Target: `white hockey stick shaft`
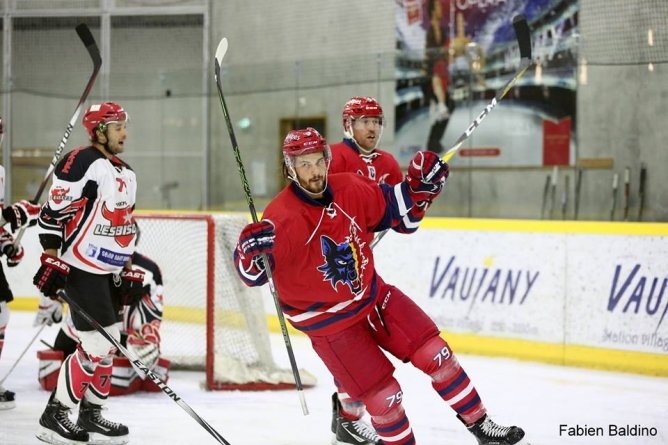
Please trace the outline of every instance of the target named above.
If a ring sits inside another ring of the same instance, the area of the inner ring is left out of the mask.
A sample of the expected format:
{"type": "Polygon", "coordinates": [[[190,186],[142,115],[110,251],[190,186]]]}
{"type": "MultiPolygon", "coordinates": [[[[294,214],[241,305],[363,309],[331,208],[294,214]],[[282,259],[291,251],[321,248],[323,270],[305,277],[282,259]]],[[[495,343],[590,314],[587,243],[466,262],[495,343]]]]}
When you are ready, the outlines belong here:
{"type": "MultiPolygon", "coordinates": [[[[228,49],[228,41],[224,37],[219,43],[216,51],[214,65],[214,77],[218,92],[221,105],[240,177],[251,216],[253,222],[258,222],[258,219],[252,196],[232,124],[226,104],[222,88],[222,81],[220,75],[220,70],[222,61],[228,49]]],[[[308,416],[309,412],[303,392],[303,387],[286,324],[281,308],[272,273],[269,265],[270,263],[267,255],[262,255],[269,286],[276,310],[284,341],[287,351],[297,390],[300,398],[303,414],[308,416]]]]}
{"type": "Polygon", "coordinates": [[[43,324],[36,333],[24,349],[5,376],[0,381],[0,388],[2,385],[12,372],[21,360],[25,354],[39,336],[43,330],[46,325],[43,324]]]}
{"type": "MultiPolygon", "coordinates": [[[[76,108],[65,130],[65,132],[56,150],[49,166],[32,202],[38,202],[60,158],[86,100],[94,84],[102,63],[99,49],[95,40],[86,24],[80,23],[75,29],[79,37],[86,48],[93,62],[93,71],[83,92],[76,108]]],[[[19,230],[15,238],[14,245],[17,249],[26,227],[22,226],[19,230]]]]}
{"type": "Polygon", "coordinates": [[[129,351],[85,311],[75,302],[68,296],[64,290],[60,290],[57,295],[83,318],[88,323],[125,356],[129,359],[136,369],[140,370],[152,381],[171,399],[176,403],[221,444],[230,445],[217,431],[194,411],[190,406],[133,354],[129,351]]]}
{"type": "MultiPolygon", "coordinates": [[[[531,39],[530,30],[526,18],[522,15],[518,15],[513,18],[513,25],[520,52],[520,67],[511,79],[501,88],[496,93],[490,104],[486,106],[454,144],[442,157],[442,160],[448,161],[476,129],[484,119],[506,95],[519,79],[533,63],[531,55],[531,39]]],[[[387,232],[387,230],[378,234],[369,246],[373,249],[384,236],[387,232]]]]}

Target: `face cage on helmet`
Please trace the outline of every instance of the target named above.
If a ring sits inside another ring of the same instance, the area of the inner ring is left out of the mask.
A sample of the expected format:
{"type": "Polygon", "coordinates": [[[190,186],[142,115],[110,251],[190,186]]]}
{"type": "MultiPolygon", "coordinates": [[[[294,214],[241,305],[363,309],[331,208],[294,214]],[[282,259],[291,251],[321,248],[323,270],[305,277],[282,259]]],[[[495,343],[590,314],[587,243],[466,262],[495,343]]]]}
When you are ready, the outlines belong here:
{"type": "Polygon", "coordinates": [[[295,167],[294,158],[303,154],[306,154],[322,152],[325,154],[325,159],[327,164],[325,173],[325,177],[324,188],[320,193],[324,192],[327,187],[328,180],[327,182],[328,171],[331,164],[332,156],[330,147],[327,144],[323,150],[313,151],[307,153],[291,154],[287,154],[284,150],[283,152],[284,160],[286,167],[288,175],[288,179],[292,180],[298,187],[308,194],[312,194],[312,192],[304,189],[299,182],[296,171],[295,167]]]}
{"type": "Polygon", "coordinates": [[[348,139],[352,140],[358,148],[363,154],[369,154],[374,149],[376,149],[382,137],[383,132],[386,125],[386,120],[383,115],[377,116],[367,116],[363,115],[358,117],[354,117],[350,116],[346,118],[344,128],[344,136],[348,139]],[[373,149],[369,150],[362,148],[359,143],[355,140],[354,135],[353,128],[355,121],[364,118],[377,118],[381,120],[380,124],[380,128],[378,131],[378,136],[376,139],[376,143],[373,149]]]}

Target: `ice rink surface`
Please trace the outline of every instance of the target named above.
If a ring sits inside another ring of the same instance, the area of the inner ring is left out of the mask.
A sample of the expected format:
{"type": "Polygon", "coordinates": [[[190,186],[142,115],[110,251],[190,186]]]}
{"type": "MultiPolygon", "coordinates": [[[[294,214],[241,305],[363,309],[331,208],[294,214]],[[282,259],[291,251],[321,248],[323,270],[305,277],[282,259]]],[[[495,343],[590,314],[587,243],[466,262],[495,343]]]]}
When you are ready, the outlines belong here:
{"type": "MultiPolygon", "coordinates": [[[[668,379],[563,367],[504,359],[459,355],[460,360],[477,388],[491,416],[500,424],[516,424],[524,428],[532,445],[651,445],[668,444],[668,379]],[[655,437],[609,437],[609,425],[657,428],[655,437]],[[602,427],[606,434],[602,437],[571,437],[559,434],[560,425],[602,427]]],[[[310,414],[303,416],[298,394],[295,390],[272,392],[206,392],[199,387],[205,375],[200,372],[172,371],[168,385],[232,445],[325,445],[330,443],[330,398],[334,388],[331,379],[305,337],[292,335],[291,339],[298,365],[316,375],[319,380],[317,387],[304,391],[310,414]]],[[[145,445],[188,444],[214,444],[218,443],[178,405],[162,393],[140,394],[111,398],[105,415],[111,420],[123,422],[130,427],[130,443],[145,445]]],[[[404,391],[404,403],[419,445],[476,445],[476,441],[458,421],[452,411],[434,392],[427,377],[407,364],[395,362],[398,368],[395,374],[404,391]]],[[[34,436],[49,394],[40,388],[37,380],[38,364],[35,351],[45,347],[37,340],[3,385],[17,394],[17,408],[0,412],[0,445],[41,444],[34,436]]],[[[5,346],[0,363],[1,380],[37,331],[32,327],[33,313],[13,311],[7,331],[5,346]]],[[[282,336],[272,335],[273,353],[278,363],[287,367],[288,360],[282,336]]],[[[40,337],[51,344],[58,329],[53,326],[44,329],[40,337]]]]}

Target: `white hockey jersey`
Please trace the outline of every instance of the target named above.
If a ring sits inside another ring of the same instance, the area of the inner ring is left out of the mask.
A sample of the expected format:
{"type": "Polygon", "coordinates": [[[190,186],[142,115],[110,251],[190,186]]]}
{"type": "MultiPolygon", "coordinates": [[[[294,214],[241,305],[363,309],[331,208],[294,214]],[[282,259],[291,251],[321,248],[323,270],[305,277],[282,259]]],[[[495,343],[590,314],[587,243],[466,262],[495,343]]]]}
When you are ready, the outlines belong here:
{"type": "Polygon", "coordinates": [[[80,147],[66,155],[56,166],[47,202],[42,208],[39,219],[40,238],[46,235],[56,236],[61,239],[61,258],[74,267],[95,274],[118,273],[131,257],[134,251],[137,231],[133,215],[137,187],[135,173],[127,164],[115,157],[108,159],[96,147],[80,147]]]}

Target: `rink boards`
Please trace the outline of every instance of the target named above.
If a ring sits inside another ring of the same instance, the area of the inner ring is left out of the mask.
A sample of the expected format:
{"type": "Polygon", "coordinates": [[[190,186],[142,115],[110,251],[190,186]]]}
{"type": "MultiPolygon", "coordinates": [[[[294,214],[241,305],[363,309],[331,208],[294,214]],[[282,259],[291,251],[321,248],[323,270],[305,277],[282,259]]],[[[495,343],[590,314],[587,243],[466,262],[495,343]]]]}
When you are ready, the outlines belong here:
{"type": "MultiPolygon", "coordinates": [[[[668,257],[668,224],[596,222],[564,222],[427,218],[417,233],[410,235],[388,234],[375,249],[376,268],[384,280],[400,288],[413,299],[436,321],[444,336],[458,352],[487,355],[499,355],[560,364],[668,376],[668,257]]],[[[17,300],[10,305],[14,309],[35,310],[37,301],[32,276],[38,267],[40,250],[34,230],[29,230],[23,239],[26,257],[19,267],[8,270],[8,277],[17,300]]],[[[280,332],[272,299],[266,286],[263,290],[266,312],[273,331],[280,332]]],[[[165,316],[170,318],[180,312],[166,301],[165,316]]]]}

